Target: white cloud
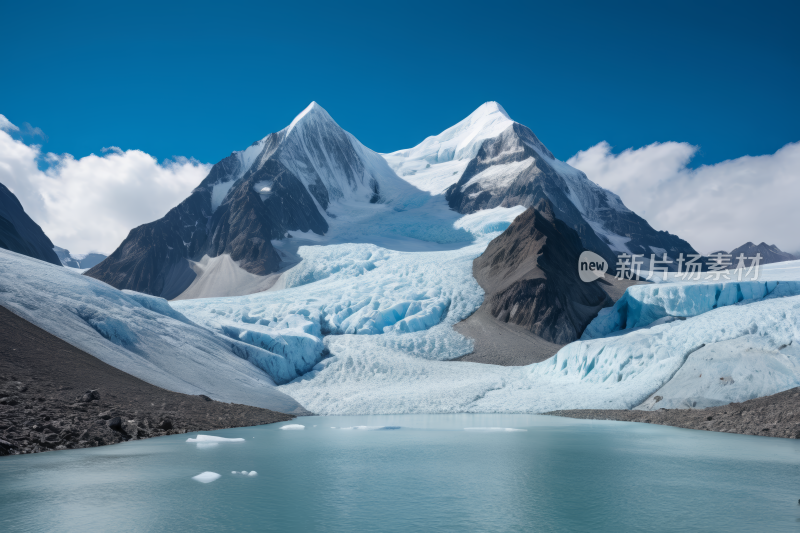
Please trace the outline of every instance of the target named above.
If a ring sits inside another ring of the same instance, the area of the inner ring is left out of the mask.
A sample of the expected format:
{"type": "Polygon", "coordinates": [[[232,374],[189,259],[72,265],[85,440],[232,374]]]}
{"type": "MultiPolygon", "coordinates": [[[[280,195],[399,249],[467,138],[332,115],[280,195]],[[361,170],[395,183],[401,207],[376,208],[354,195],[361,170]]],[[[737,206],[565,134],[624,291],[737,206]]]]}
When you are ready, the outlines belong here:
{"type": "Polygon", "coordinates": [[[566,162],[583,171],[593,181],[619,195],[628,207],[647,220],[654,228],[676,234],[686,240],[702,254],[722,249],[728,251],[748,241],[775,244],[784,251],[793,252],[800,250],[800,210],[800,142],[787,144],[774,154],[754,157],[746,156],[694,169],[686,168],[699,147],[677,142],[655,143],[635,150],[631,148],[615,155],[608,143],[602,142],[584,151],[580,151],[566,162]]]}
{"type": "Polygon", "coordinates": [[[0,114],[0,131],[19,131],[18,127],[10,122],[4,115],[0,114]]]}
{"type": "Polygon", "coordinates": [[[123,151],[115,147],[100,156],[94,154],[78,159],[68,154],[43,153],[40,146],[26,144],[11,137],[8,132],[17,128],[0,114],[0,182],[7,186],[18,198],[27,212],[55,244],[76,253],[95,251],[109,253],[116,249],[132,228],[157,219],[188,196],[209,172],[211,166],[192,159],[178,158],[160,163],[153,157],[139,150],[123,151]],[[38,163],[43,160],[50,164],[46,170],[40,170],[38,163]]]}

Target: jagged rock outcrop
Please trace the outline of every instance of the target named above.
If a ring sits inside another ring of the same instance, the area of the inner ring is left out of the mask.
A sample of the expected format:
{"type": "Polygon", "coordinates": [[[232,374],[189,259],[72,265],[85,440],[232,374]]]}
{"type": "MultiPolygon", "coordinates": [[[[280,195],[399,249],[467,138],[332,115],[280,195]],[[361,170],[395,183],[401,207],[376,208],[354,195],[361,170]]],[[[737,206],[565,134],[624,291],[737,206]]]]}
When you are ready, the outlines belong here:
{"type": "Polygon", "coordinates": [[[516,219],[503,233],[491,242],[484,253],[473,262],[473,275],[486,292],[484,304],[497,320],[514,323],[529,330],[534,334],[552,343],[565,344],[578,339],[585,328],[599,310],[614,303],[598,282],[585,283],[579,279],[578,260],[584,249],[579,235],[564,222],[556,217],[551,203],[543,197],[534,208],[530,208],[516,219]]]}

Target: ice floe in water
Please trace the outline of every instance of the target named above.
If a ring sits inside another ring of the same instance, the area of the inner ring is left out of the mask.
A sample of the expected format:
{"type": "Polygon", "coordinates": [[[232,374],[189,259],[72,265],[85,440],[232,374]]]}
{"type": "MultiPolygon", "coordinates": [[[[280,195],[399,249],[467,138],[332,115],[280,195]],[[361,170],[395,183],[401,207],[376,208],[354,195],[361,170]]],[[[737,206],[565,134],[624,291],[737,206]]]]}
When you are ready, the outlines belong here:
{"type": "Polygon", "coordinates": [[[513,428],[491,427],[472,427],[470,428],[464,428],[465,431],[491,432],[524,432],[528,430],[524,429],[513,428]]]}
{"type": "Polygon", "coordinates": [[[257,472],[255,471],[250,471],[249,474],[246,474],[250,477],[254,477],[257,476],[257,472]]]}
{"type": "Polygon", "coordinates": [[[351,427],[343,427],[337,429],[344,430],[357,430],[367,431],[390,430],[398,430],[402,428],[399,426],[355,426],[351,427]]]}
{"type": "Polygon", "coordinates": [[[242,442],[246,440],[243,438],[228,438],[216,436],[208,435],[198,435],[194,438],[188,438],[185,442],[196,443],[210,443],[233,442],[242,442]]]}
{"type": "Polygon", "coordinates": [[[214,472],[206,471],[191,478],[202,483],[210,483],[220,478],[222,476],[219,474],[214,472]]]}
{"type": "Polygon", "coordinates": [[[304,430],[306,426],[299,424],[289,424],[287,425],[282,426],[278,429],[283,430],[304,430]]]}

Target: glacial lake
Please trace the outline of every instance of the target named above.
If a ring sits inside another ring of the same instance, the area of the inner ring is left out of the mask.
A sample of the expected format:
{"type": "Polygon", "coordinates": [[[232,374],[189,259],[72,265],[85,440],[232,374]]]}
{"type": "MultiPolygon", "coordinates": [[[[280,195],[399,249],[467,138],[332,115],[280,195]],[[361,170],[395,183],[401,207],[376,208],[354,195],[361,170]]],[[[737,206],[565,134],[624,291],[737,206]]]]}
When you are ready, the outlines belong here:
{"type": "Polygon", "coordinates": [[[245,441],[201,445],[185,442],[193,433],[89,449],[0,458],[0,531],[137,531],[148,532],[305,531],[800,531],[800,440],[722,434],[632,423],[585,421],[530,415],[458,415],[304,417],[288,423],[203,433],[245,441]],[[196,481],[192,477],[207,471],[222,475],[209,484],[196,481]],[[305,430],[286,431],[279,427],[293,423],[305,425],[305,430]],[[392,426],[400,429],[339,429],[358,426],[392,426]],[[526,431],[468,430],[464,428],[512,428],[526,431]],[[241,471],[257,471],[257,476],[241,475],[241,471]]]}

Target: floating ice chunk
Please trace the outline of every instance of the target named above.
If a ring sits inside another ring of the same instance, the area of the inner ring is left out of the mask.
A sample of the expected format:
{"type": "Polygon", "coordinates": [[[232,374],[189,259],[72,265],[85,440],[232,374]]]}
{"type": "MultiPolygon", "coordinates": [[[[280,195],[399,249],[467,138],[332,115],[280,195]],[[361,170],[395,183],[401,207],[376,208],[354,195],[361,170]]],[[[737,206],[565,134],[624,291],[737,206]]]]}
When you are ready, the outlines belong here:
{"type": "Polygon", "coordinates": [[[290,424],[282,426],[278,429],[283,430],[304,430],[305,426],[304,425],[296,424],[290,424]]]}
{"type": "Polygon", "coordinates": [[[511,428],[491,427],[473,427],[471,428],[464,428],[465,431],[472,431],[493,432],[526,432],[526,429],[511,428]]]}
{"type": "Polygon", "coordinates": [[[234,475],[238,473],[237,471],[232,471],[231,474],[235,474],[234,475]]]}
{"type": "Polygon", "coordinates": [[[248,475],[249,477],[253,477],[257,476],[257,472],[255,471],[250,471],[248,475]]]}
{"type": "Polygon", "coordinates": [[[198,443],[203,442],[208,443],[231,442],[242,442],[246,440],[243,438],[226,438],[217,436],[207,435],[197,435],[197,438],[190,438],[185,442],[198,443]]]}
{"type": "Polygon", "coordinates": [[[202,483],[210,483],[218,479],[222,476],[214,472],[206,471],[191,478],[202,483]]]}
{"type": "Polygon", "coordinates": [[[355,426],[351,427],[344,427],[339,429],[346,430],[364,430],[368,431],[383,430],[398,430],[402,428],[399,426],[355,426]]]}
{"type": "Polygon", "coordinates": [[[241,471],[241,474],[246,475],[248,474],[248,471],[243,471],[245,470],[241,471]]]}

